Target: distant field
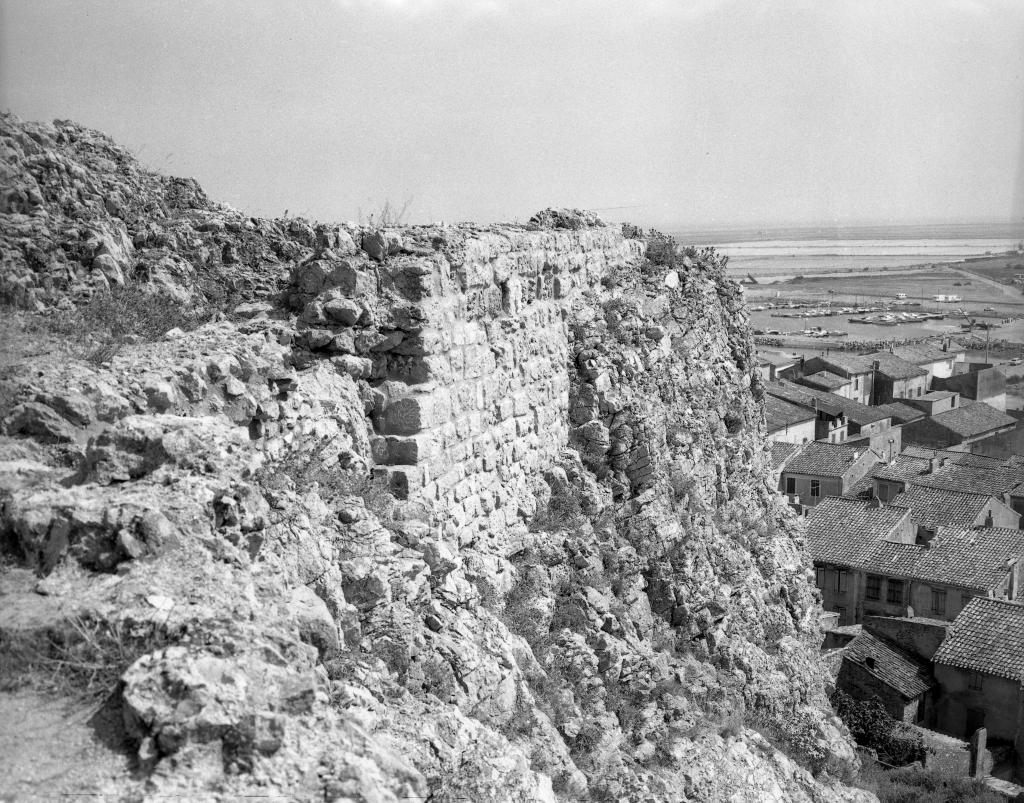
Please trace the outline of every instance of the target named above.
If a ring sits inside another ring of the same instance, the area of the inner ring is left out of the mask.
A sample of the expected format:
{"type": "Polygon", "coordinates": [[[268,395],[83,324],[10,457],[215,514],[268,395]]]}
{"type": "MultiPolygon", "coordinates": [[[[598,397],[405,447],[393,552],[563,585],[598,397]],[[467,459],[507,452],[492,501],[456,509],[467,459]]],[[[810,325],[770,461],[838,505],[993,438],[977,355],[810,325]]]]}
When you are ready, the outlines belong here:
{"type": "Polygon", "coordinates": [[[1019,254],[1009,257],[995,257],[983,260],[966,262],[961,266],[964,270],[980,274],[1003,283],[1010,284],[1017,274],[1024,274],[1024,255],[1019,254]]]}
{"type": "Polygon", "coordinates": [[[828,300],[843,304],[867,303],[873,300],[893,301],[898,293],[906,293],[908,300],[922,301],[929,309],[937,306],[932,300],[934,293],[958,294],[971,306],[999,303],[1012,306],[1024,305],[1024,296],[1020,289],[1008,285],[1004,288],[998,288],[976,277],[966,276],[957,269],[961,266],[949,266],[935,270],[927,270],[908,273],[897,269],[885,272],[875,272],[865,275],[863,271],[841,276],[808,276],[788,281],[761,286],[746,285],[746,294],[750,302],[782,299],[809,298],[828,300]]]}

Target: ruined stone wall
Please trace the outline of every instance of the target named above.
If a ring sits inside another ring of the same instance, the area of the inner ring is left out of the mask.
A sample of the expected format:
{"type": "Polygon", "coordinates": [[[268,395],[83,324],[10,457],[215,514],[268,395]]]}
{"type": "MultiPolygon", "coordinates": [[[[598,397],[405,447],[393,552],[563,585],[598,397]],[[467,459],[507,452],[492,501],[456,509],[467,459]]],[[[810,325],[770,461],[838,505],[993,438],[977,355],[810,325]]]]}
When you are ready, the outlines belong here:
{"type": "MultiPolygon", "coordinates": [[[[483,532],[503,532],[508,524],[533,513],[534,497],[529,480],[552,463],[568,439],[569,343],[567,314],[582,289],[594,287],[611,271],[639,261],[644,251],[640,241],[626,239],[613,227],[572,230],[531,230],[521,227],[496,227],[482,230],[429,230],[432,247],[428,253],[399,254],[378,265],[354,255],[343,261],[356,276],[341,287],[343,299],[374,298],[378,340],[313,333],[309,343],[326,342],[357,375],[367,374],[374,389],[372,419],[376,435],[372,443],[374,462],[398,496],[427,503],[447,534],[465,545],[483,532]]],[[[321,285],[321,301],[303,299],[312,332],[324,317],[316,307],[330,309],[340,286],[321,285]]],[[[346,271],[323,265],[300,272],[296,281],[301,288],[310,269],[331,277],[346,271]]]]}

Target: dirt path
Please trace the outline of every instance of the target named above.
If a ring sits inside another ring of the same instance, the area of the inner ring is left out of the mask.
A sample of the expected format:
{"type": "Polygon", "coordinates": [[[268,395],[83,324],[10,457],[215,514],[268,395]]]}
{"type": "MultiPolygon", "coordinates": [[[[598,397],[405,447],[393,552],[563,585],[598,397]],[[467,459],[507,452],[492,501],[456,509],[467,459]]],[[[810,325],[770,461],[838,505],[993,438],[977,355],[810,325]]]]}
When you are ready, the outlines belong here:
{"type": "Polygon", "coordinates": [[[121,741],[120,710],[113,706],[88,707],[28,690],[0,694],[0,802],[7,803],[18,801],[111,801],[130,795],[137,783],[131,779],[131,756],[121,741]]]}

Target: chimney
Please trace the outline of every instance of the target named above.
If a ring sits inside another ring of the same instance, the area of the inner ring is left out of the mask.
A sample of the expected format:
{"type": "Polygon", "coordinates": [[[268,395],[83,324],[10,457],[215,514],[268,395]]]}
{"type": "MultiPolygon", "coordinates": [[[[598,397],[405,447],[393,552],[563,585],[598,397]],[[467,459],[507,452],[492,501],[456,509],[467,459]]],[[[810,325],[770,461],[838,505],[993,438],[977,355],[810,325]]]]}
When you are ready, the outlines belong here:
{"type": "Polygon", "coordinates": [[[936,466],[936,459],[933,457],[928,459],[928,465],[923,474],[928,475],[934,473],[936,466]]]}
{"type": "Polygon", "coordinates": [[[944,352],[948,352],[949,346],[949,340],[948,338],[943,341],[943,345],[942,349],[944,352]]]}

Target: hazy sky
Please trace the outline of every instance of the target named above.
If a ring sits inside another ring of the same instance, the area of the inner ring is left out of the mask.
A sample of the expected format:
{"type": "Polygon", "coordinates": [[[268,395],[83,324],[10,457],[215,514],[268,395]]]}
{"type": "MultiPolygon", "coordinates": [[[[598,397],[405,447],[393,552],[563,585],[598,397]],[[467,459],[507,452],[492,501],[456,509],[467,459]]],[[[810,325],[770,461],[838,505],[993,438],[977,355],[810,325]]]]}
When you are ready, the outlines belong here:
{"type": "Polygon", "coordinates": [[[0,105],[30,120],[66,117],[106,131],[159,170],[198,178],[212,196],[255,214],[304,214],[321,219],[356,219],[387,200],[400,204],[411,197],[411,220],[521,220],[549,204],[603,209],[609,218],[670,227],[1024,218],[1024,3],[1019,0],[685,0],[378,0],[228,1],[0,0],[0,105]]]}

